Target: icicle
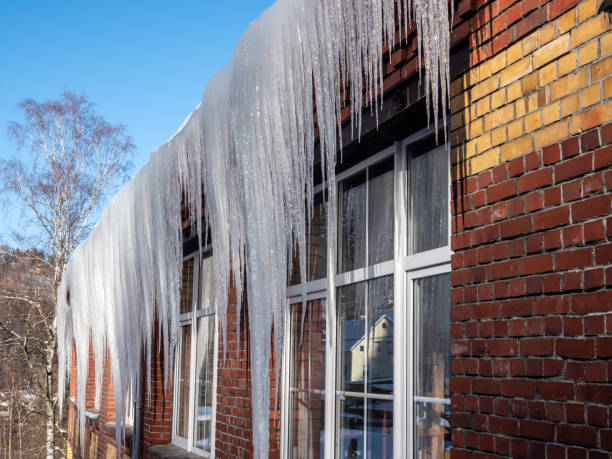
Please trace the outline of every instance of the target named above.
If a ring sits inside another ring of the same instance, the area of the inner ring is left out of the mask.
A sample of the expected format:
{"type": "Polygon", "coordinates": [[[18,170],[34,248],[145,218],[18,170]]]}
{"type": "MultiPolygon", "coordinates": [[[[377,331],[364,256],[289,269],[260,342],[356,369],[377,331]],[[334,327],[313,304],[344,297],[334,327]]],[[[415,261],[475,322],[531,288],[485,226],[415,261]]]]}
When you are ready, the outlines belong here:
{"type": "MultiPolygon", "coordinates": [[[[393,50],[397,20],[406,37],[411,17],[417,24],[419,60],[423,63],[428,112],[433,105],[434,122],[437,128],[439,103],[444,118],[449,91],[449,17],[447,0],[278,0],[241,36],[230,63],[209,81],[200,104],[169,141],[152,153],[150,161],[131,182],[116,195],[85,242],[75,250],[58,291],[57,316],[60,374],[70,373],[73,342],[76,349],[78,398],[81,435],[84,428],[84,399],[90,343],[95,355],[96,391],[100,391],[105,351],[109,355],[116,400],[121,401],[130,390],[133,395],[141,374],[141,357],[146,354],[147,393],[151,394],[151,355],[156,352],[163,354],[165,385],[172,369],[175,344],[178,338],[179,290],[182,266],[181,199],[185,204],[201,245],[209,224],[214,260],[215,296],[224,352],[226,347],[228,291],[232,282],[236,287],[239,319],[242,299],[248,298],[251,352],[255,458],[268,457],[268,419],[270,404],[269,360],[274,336],[276,368],[280,368],[285,314],[288,259],[292,245],[302,247],[299,262],[302,280],[306,280],[306,221],[312,215],[314,154],[319,154],[323,183],[327,185],[327,239],[335,240],[337,195],[335,181],[336,150],[341,146],[341,107],[347,102],[351,115],[351,128],[361,135],[361,114],[366,104],[376,116],[383,87],[383,41],[393,50]],[[315,153],[315,107],[320,151],[315,153]],[[157,348],[153,347],[155,323],[158,327],[157,348]]],[[[124,405],[116,402],[118,444],[124,424],[124,405]]],[[[62,402],[66,380],[59,378],[59,398],[62,402]]]]}

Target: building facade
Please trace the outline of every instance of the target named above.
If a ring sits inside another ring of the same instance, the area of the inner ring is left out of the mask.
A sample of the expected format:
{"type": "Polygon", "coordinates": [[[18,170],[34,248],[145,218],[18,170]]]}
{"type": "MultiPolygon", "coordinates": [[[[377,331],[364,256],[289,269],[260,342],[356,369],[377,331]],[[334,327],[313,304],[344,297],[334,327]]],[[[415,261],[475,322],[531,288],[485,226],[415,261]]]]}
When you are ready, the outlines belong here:
{"type": "MultiPolygon", "coordinates": [[[[307,247],[307,280],[294,270],[286,295],[290,310],[285,326],[281,369],[271,358],[270,457],[304,458],[598,458],[610,457],[612,449],[612,86],[612,37],[606,4],[593,0],[461,0],[455,4],[452,34],[450,108],[438,132],[428,120],[418,72],[416,31],[412,28],[407,40],[394,48],[384,64],[384,103],[378,116],[364,117],[361,140],[352,140],[346,122],[342,158],[337,167],[338,221],[336,241],[326,240],[325,189],[319,184],[307,247]],[[328,291],[327,258],[335,252],[334,291],[328,291]]],[[[129,426],[121,452],[125,457],[253,457],[248,301],[237,307],[235,290],[230,291],[226,341],[217,332],[218,319],[212,297],[211,253],[205,246],[199,259],[197,241],[186,226],[180,319],[180,336],[172,378],[164,391],[161,356],[153,356],[151,386],[141,399],[125,402],[129,426]]],[[[74,457],[116,458],[114,404],[109,365],[105,367],[102,395],[96,400],[92,362],[88,376],[86,435],[80,442],[75,404],[70,403],[69,450],[74,457]]]]}

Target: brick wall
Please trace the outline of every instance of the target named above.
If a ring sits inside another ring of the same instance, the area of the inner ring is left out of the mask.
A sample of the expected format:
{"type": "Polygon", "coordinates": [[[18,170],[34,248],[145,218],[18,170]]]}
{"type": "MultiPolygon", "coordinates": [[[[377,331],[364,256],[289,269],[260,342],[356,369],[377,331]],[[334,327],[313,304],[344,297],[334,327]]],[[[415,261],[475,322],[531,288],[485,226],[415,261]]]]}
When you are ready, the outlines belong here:
{"type": "MultiPolygon", "coordinates": [[[[240,320],[241,324],[238,329],[237,301],[235,288],[231,288],[227,313],[227,350],[223,351],[223,338],[219,338],[217,374],[217,400],[215,432],[215,453],[218,458],[242,457],[247,458],[252,457],[252,413],[250,371],[250,353],[248,345],[248,316],[245,305],[242,309],[240,320]]],[[[271,441],[271,452],[275,443],[271,441]]]]}
{"type": "MultiPolygon", "coordinates": [[[[452,83],[451,113],[453,178],[452,267],[452,377],[451,381],[453,458],[519,457],[556,458],[605,458],[612,449],[612,361],[612,217],[612,101],[612,41],[609,14],[598,14],[595,0],[580,2],[553,2],[533,13],[544,16],[546,24],[522,35],[515,24],[512,43],[452,83]]],[[[508,7],[496,22],[509,23],[512,10],[526,1],[508,7]]]]}

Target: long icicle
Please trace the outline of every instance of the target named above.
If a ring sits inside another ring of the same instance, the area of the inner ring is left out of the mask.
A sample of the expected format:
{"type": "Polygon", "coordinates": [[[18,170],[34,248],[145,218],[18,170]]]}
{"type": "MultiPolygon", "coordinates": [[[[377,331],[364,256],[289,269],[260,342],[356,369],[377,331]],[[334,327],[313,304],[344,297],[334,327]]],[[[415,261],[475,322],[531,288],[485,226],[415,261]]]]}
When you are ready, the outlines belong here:
{"type": "MultiPolygon", "coordinates": [[[[90,342],[95,354],[96,392],[100,391],[103,357],[108,350],[115,392],[118,445],[124,421],[123,399],[141,376],[141,355],[147,355],[145,374],[150,395],[151,353],[163,353],[165,385],[172,369],[174,347],[178,338],[179,289],[182,265],[181,199],[184,195],[192,223],[202,242],[203,222],[209,222],[214,256],[215,299],[223,341],[226,345],[228,291],[233,280],[240,309],[246,283],[251,343],[254,446],[256,458],[268,457],[268,423],[270,400],[269,359],[274,338],[277,370],[280,366],[286,305],[287,257],[293,244],[306,247],[306,219],[313,207],[313,172],[315,160],[315,136],[319,141],[323,180],[328,186],[328,237],[334,238],[336,221],[335,163],[340,139],[342,92],[346,95],[358,137],[361,133],[361,115],[365,102],[377,113],[382,84],[383,38],[392,46],[397,22],[406,37],[408,17],[417,22],[419,59],[424,68],[427,105],[437,127],[439,103],[444,119],[449,87],[449,2],[443,0],[278,0],[241,36],[230,63],[209,81],[200,104],[169,141],[152,153],[150,160],[134,179],[116,195],[87,239],[75,250],[58,292],[57,310],[59,375],[69,374],[74,342],[76,351],[80,434],[84,434],[84,399],[90,342]],[[158,348],[153,347],[155,322],[158,326],[158,348]],[[203,203],[206,214],[203,221],[200,210],[203,203]]],[[[64,399],[65,378],[59,377],[59,405],[64,399]]],[[[304,250],[300,258],[301,279],[306,279],[304,250]]]]}

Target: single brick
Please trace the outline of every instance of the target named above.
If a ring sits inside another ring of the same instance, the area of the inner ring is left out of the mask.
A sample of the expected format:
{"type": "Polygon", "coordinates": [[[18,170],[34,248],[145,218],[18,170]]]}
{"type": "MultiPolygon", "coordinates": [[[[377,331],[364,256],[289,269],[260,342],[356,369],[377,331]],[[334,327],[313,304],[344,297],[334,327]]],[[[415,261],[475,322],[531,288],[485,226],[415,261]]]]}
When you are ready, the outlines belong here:
{"type": "Polygon", "coordinates": [[[609,122],[612,117],[612,101],[597,105],[585,111],[572,115],[572,134],[583,132],[592,128],[609,122]]]}
{"type": "MultiPolygon", "coordinates": [[[[569,136],[569,120],[565,119],[558,122],[536,132],[534,136],[534,144],[536,149],[555,143],[569,136]]],[[[550,118],[553,119],[554,115],[550,118]]]]}
{"type": "Polygon", "coordinates": [[[595,37],[604,33],[609,30],[610,26],[609,19],[609,15],[605,14],[601,14],[582,24],[571,31],[571,44],[572,48],[576,48],[580,45],[590,40],[595,37]]]}
{"type": "Polygon", "coordinates": [[[535,51],[533,55],[533,67],[537,69],[542,66],[566,53],[570,50],[570,34],[566,33],[535,51]]]}
{"type": "Polygon", "coordinates": [[[557,100],[582,88],[587,86],[589,82],[588,69],[582,69],[576,73],[567,76],[558,80],[550,85],[550,95],[551,101],[557,100]]]}

